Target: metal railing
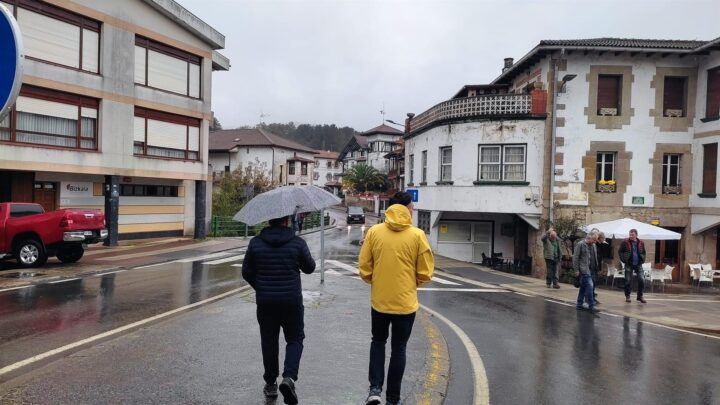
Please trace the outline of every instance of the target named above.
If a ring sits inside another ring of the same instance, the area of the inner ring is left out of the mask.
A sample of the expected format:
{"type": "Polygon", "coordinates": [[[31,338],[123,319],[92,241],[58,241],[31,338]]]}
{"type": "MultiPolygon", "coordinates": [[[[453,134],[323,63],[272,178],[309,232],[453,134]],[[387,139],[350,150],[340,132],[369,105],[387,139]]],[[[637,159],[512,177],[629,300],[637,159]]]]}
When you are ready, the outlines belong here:
{"type": "Polygon", "coordinates": [[[531,95],[524,94],[522,95],[488,95],[455,99],[449,100],[438,104],[426,111],[418,115],[410,120],[410,132],[415,131],[438,121],[485,116],[497,116],[530,115],[532,106],[531,95]]]}
{"type": "MultiPolygon", "coordinates": [[[[262,229],[269,225],[265,222],[255,225],[248,225],[234,220],[228,216],[213,216],[211,220],[211,235],[214,237],[248,237],[255,236],[260,233],[262,229]]],[[[313,229],[320,227],[320,212],[312,212],[305,215],[303,223],[303,230],[313,229]]],[[[326,213],[325,220],[325,226],[330,226],[330,215],[326,213]]]]}

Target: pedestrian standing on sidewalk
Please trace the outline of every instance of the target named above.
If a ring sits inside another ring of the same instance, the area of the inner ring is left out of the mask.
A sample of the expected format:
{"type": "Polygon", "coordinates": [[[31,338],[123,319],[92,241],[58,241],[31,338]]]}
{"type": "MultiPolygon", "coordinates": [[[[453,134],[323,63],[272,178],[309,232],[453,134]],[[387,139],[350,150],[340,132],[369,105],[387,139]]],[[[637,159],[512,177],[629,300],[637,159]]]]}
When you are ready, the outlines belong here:
{"type": "Polygon", "coordinates": [[[551,227],[542,237],[541,239],[543,243],[544,253],[544,257],[546,265],[546,282],[547,288],[554,288],[559,289],[558,270],[558,266],[561,257],[560,246],[556,231],[551,227]]]}
{"type": "Polygon", "coordinates": [[[644,284],[644,273],[642,266],[646,258],[646,252],[644,242],[639,239],[636,228],[629,231],[629,238],[625,239],[621,244],[618,253],[619,258],[625,266],[625,285],[624,290],[626,303],[631,303],[631,284],[633,272],[637,273],[637,282],[638,286],[637,295],[637,300],[643,304],[647,301],[643,298],[644,284]]]}
{"type": "Polygon", "coordinates": [[[608,257],[606,252],[610,245],[606,241],[605,234],[602,232],[598,232],[597,242],[594,246],[595,254],[597,261],[595,270],[592,274],[593,288],[593,296],[595,301],[595,305],[601,304],[597,299],[597,295],[596,288],[598,283],[599,273],[601,271],[604,259],[608,257]]]}
{"type": "Polygon", "coordinates": [[[430,281],[434,268],[434,257],[424,232],[412,225],[411,212],[413,208],[410,193],[398,192],[390,199],[384,222],[373,226],[368,231],[359,255],[359,269],[361,278],[371,285],[371,326],[372,340],[370,350],[369,377],[370,389],[365,405],[376,405],[381,403],[381,396],[385,375],[385,347],[389,334],[389,329],[392,328],[390,361],[387,372],[387,381],[386,404],[391,405],[399,404],[400,399],[401,385],[406,362],[406,345],[411,334],[416,312],[419,307],[417,295],[417,287],[430,281]]]}
{"type": "Polygon", "coordinates": [[[250,241],[243,261],[242,276],[255,290],[257,308],[256,312],[259,325],[264,369],[263,377],[265,384],[263,391],[266,398],[276,398],[278,394],[277,380],[279,373],[278,357],[279,347],[279,335],[281,327],[286,341],[286,347],[283,376],[279,389],[283,396],[285,404],[298,404],[298,399],[295,390],[295,383],[298,379],[299,364],[303,349],[304,331],[304,309],[301,288],[300,271],[310,275],[315,269],[315,263],[305,241],[296,235],[292,227],[292,217],[271,219],[267,228],[250,241]]]}
{"type": "Polygon", "coordinates": [[[573,257],[573,266],[577,277],[580,277],[580,287],[576,303],[576,308],[580,310],[584,309],[583,302],[587,302],[589,311],[594,313],[596,312],[593,294],[593,283],[591,274],[592,270],[595,266],[595,259],[593,253],[593,246],[596,242],[597,238],[597,233],[591,232],[586,235],[585,241],[578,243],[575,247],[573,257]]]}

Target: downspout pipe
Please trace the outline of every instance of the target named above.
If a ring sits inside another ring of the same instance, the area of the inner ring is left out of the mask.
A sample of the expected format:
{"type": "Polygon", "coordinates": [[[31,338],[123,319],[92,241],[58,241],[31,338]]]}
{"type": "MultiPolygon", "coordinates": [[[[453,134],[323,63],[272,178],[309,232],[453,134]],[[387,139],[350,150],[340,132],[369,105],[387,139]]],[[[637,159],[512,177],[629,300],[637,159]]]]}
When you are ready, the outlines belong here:
{"type": "Polygon", "coordinates": [[[556,166],[555,162],[556,148],[557,108],[558,86],[558,69],[559,65],[558,61],[564,57],[565,53],[565,49],[563,47],[560,51],[560,58],[553,61],[553,86],[552,109],[552,120],[551,143],[550,172],[550,188],[549,192],[550,196],[549,201],[548,218],[551,225],[554,223],[554,196],[555,178],[556,166]]]}

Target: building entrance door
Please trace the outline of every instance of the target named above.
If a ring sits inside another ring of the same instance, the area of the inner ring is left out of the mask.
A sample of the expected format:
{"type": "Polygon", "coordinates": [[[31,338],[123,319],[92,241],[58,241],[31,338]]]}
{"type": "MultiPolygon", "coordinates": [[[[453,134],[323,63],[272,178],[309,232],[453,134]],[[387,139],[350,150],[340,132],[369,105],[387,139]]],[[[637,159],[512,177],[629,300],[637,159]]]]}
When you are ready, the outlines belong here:
{"type": "Polygon", "coordinates": [[[46,212],[53,211],[57,209],[57,192],[55,183],[47,182],[34,182],[33,202],[42,205],[46,212]]]}
{"type": "Polygon", "coordinates": [[[473,263],[482,263],[482,256],[483,252],[487,257],[492,257],[492,222],[473,222],[472,227],[473,263]]]}

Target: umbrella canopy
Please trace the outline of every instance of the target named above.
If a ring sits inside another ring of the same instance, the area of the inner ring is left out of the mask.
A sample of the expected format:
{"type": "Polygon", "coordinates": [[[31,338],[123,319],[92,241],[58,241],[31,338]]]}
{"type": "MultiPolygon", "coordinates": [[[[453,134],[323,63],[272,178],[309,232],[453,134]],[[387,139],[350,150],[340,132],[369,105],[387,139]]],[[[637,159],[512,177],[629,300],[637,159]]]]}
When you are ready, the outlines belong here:
{"type": "Polygon", "coordinates": [[[652,240],[677,240],[681,239],[681,234],[655,226],[628,218],[621,219],[593,224],[589,224],[583,228],[587,231],[596,228],[603,232],[607,238],[628,238],[630,229],[636,229],[638,232],[638,238],[652,240]]]}
{"type": "Polygon", "coordinates": [[[254,225],[271,219],[284,217],[298,213],[318,211],[340,203],[340,199],[332,194],[318,187],[307,186],[284,186],[258,195],[252,199],[239,211],[233,216],[233,220],[239,221],[249,225],[254,225]]]}

